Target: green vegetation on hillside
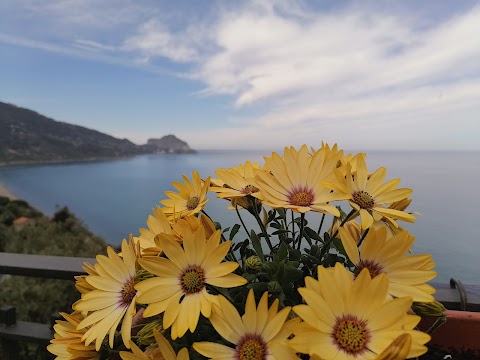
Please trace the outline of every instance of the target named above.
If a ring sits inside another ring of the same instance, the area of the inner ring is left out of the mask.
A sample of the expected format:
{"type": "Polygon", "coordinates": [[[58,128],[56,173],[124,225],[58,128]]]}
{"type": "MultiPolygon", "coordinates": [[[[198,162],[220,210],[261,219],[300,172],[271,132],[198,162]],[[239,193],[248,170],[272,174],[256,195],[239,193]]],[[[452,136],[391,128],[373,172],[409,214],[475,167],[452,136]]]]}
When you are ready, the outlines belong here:
{"type": "MultiPolygon", "coordinates": [[[[66,208],[59,209],[52,218],[46,217],[22,200],[10,200],[5,197],[0,197],[0,251],[5,252],[50,255],[82,257],[94,257],[100,253],[105,253],[106,245],[103,239],[94,235],[66,208]]],[[[16,306],[17,320],[31,321],[41,323],[50,323],[52,315],[57,314],[61,311],[71,312],[71,304],[78,299],[79,294],[74,285],[74,281],[47,279],[0,275],[0,307],[11,305],[16,306]]],[[[26,344],[22,344],[22,358],[33,358],[31,347],[26,344]]]]}

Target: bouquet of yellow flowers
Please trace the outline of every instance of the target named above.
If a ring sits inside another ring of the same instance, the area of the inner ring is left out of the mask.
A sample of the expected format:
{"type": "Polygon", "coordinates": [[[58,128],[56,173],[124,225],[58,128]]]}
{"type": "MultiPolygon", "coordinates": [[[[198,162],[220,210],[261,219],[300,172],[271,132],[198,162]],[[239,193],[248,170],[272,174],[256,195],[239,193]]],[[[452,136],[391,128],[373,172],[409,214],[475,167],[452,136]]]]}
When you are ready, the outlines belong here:
{"type": "Polygon", "coordinates": [[[203,178],[196,172],[173,185],[178,192],[168,191],[166,197],[147,219],[147,228],[140,229],[140,234],[122,242],[120,254],[109,247],[106,255],[98,255],[96,264],[84,264],[86,275],[77,277],[76,285],[81,297],[54,327],[55,335],[47,349],[59,359],[167,359],[214,359],[249,360],[294,359],[355,360],[365,359],[388,360],[414,358],[426,352],[429,335],[415,329],[420,319],[411,308],[413,304],[432,303],[435,289],[426,283],[436,276],[430,255],[416,255],[410,252],[415,238],[396,222],[415,222],[414,213],[407,212],[412,190],[398,187],[400,179],[385,181],[386,169],[382,167],[372,172],[367,171],[365,154],[347,155],[336,146],[323,145],[317,150],[306,146],[285,148],[283,154],[272,153],[262,164],[248,162],[235,167],[215,171],[216,178],[203,178]],[[237,214],[239,223],[226,227],[209,217],[206,210],[208,191],[228,201],[228,208],[237,214]]]}

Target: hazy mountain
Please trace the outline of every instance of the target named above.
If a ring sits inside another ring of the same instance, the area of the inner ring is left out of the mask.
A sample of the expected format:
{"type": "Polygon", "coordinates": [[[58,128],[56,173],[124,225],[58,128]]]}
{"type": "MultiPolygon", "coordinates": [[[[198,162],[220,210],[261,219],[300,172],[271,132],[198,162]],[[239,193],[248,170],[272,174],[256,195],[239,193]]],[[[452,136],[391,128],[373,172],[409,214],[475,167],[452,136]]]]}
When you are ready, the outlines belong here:
{"type": "MultiPolygon", "coordinates": [[[[22,108],[9,104],[0,102],[0,164],[40,162],[53,162],[89,160],[123,157],[156,152],[177,152],[177,147],[167,148],[160,143],[145,145],[137,145],[126,139],[119,139],[103,133],[83,127],[53,120],[34,111],[22,108]]],[[[186,143],[177,139],[180,143],[180,148],[184,147],[186,143]]],[[[174,141],[169,143],[172,147],[176,141],[174,141]]]]}

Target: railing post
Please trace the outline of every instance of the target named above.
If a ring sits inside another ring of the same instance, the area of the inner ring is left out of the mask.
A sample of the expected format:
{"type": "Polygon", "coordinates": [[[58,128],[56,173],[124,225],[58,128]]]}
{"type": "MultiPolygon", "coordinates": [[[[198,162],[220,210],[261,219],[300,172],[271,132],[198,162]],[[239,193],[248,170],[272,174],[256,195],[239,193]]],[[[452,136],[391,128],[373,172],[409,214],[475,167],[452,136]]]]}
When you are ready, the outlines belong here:
{"type": "MultiPolygon", "coordinates": [[[[1,359],[18,360],[19,358],[19,346],[18,341],[6,338],[0,338],[0,351],[1,359]]],[[[0,326],[10,327],[16,325],[16,308],[12,306],[6,306],[0,309],[0,326]]]]}

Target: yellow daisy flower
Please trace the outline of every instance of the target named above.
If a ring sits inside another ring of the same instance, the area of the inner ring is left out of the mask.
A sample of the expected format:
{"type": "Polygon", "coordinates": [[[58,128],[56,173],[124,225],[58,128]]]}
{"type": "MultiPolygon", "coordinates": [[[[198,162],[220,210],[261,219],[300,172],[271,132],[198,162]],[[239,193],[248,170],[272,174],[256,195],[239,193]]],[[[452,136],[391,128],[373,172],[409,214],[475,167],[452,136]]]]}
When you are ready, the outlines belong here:
{"type": "Polygon", "coordinates": [[[84,294],[73,306],[74,310],[89,313],[79,324],[77,328],[79,330],[89,327],[81,339],[88,345],[96,340],[95,347],[98,352],[107,333],[109,333],[109,346],[113,348],[114,337],[117,327],[122,320],[121,333],[124,344],[128,348],[130,343],[132,319],[136,312],[136,299],[135,280],[137,255],[133,243],[122,240],[122,258],[110,247],[106,248],[108,256],[100,255],[96,257],[98,263],[94,266],[98,275],[87,275],[84,280],[95,289],[84,294]]]}
{"type": "Polygon", "coordinates": [[[326,269],[321,266],[318,267],[318,281],[308,276],[306,280],[306,288],[298,289],[306,304],[293,307],[294,312],[305,321],[294,327],[294,338],[288,342],[296,351],[327,360],[335,359],[348,360],[373,360],[382,353],[403,334],[410,334],[411,342],[408,352],[408,358],[419,356],[427,351],[424,344],[430,340],[430,336],[414,329],[420,320],[419,316],[406,314],[412,304],[412,299],[408,297],[392,299],[387,301],[388,278],[383,274],[371,279],[367,270],[363,270],[353,281],[353,275],[338,262],[334,268],[326,269]]]}
{"type": "Polygon", "coordinates": [[[366,267],[373,278],[383,273],[386,274],[389,281],[389,287],[388,291],[390,295],[395,297],[410,296],[417,302],[428,302],[435,301],[432,295],[436,289],[425,283],[436,276],[436,272],[431,270],[435,264],[431,259],[432,255],[410,255],[409,252],[414,242],[415,238],[406,231],[401,232],[391,238],[387,238],[387,230],[383,228],[377,230],[372,227],[369,231],[364,240],[360,250],[358,248],[354,238],[346,231],[342,228],[339,229],[341,236],[342,243],[349,258],[356,267],[355,273],[358,273],[366,267]]]}
{"type": "Polygon", "coordinates": [[[95,360],[100,359],[100,353],[98,353],[93,345],[86,345],[82,339],[86,329],[78,330],[76,329],[78,325],[84,317],[81,313],[75,312],[71,314],[61,313],[62,317],[67,321],[57,320],[54,329],[55,333],[50,345],[47,346],[47,350],[51,353],[55,355],[57,360],[70,360],[74,359],[95,360]]]}
{"type": "Polygon", "coordinates": [[[313,156],[309,155],[307,146],[303,145],[298,152],[293,147],[285,148],[283,158],[274,152],[270,158],[265,158],[266,165],[271,171],[256,170],[255,186],[259,189],[263,204],[275,208],[288,208],[301,213],[312,211],[332,214],[336,216],[340,216],[338,209],[327,202],[349,198],[347,194],[330,193],[330,189],[323,186],[322,182],[329,179],[337,161],[342,152],[333,152],[325,147],[316,152],[313,156]]]}
{"type": "Polygon", "coordinates": [[[208,293],[206,284],[226,288],[244,285],[247,281],[242,277],[232,273],[240,264],[233,262],[222,262],[230,248],[231,242],[227,241],[220,244],[221,232],[217,231],[207,240],[203,227],[198,229],[195,233],[185,232],[183,240],[183,248],[173,237],[164,235],[159,239],[161,247],[168,258],[147,258],[138,260],[142,267],[146,270],[157,276],[143,281],[134,287],[140,292],[138,303],[149,304],[144,313],[144,317],[150,317],[164,312],[163,321],[163,327],[166,329],[172,326],[171,333],[172,340],[183,336],[188,329],[193,332],[196,328],[201,312],[206,318],[210,317],[212,303],[216,302],[217,297],[208,293]]]}
{"type": "Polygon", "coordinates": [[[176,354],[170,343],[165,338],[160,332],[154,329],[153,331],[158,347],[149,353],[145,353],[137,347],[135,343],[131,342],[131,346],[132,352],[128,352],[122,351],[120,353],[122,360],[189,360],[189,354],[187,348],[183,348],[176,354]]]}
{"type": "Polygon", "coordinates": [[[240,359],[245,360],[288,359],[300,359],[286,341],[292,333],[293,325],[298,323],[300,319],[295,319],[285,322],[292,308],[286,307],[278,312],[279,302],[277,298],[269,309],[268,304],[268,292],[263,293],[257,308],[255,302],[253,290],[249,290],[243,318],[239,315],[235,307],[223,296],[219,296],[219,306],[215,305],[209,320],[215,329],[224,339],[233,344],[234,348],[221,344],[209,342],[197,342],[193,344],[193,348],[202,355],[211,359],[236,360],[240,359]]]}
{"type": "Polygon", "coordinates": [[[204,181],[202,181],[198,172],[194,171],[192,173],[192,182],[185,175],[181,175],[184,181],[184,184],[177,182],[173,182],[172,185],[180,192],[178,193],[171,191],[165,192],[169,199],[163,200],[161,202],[164,206],[163,211],[170,221],[178,217],[183,217],[199,213],[205,206],[208,200],[206,197],[207,192],[210,185],[210,176],[204,181]]]}
{"type": "Polygon", "coordinates": [[[220,186],[211,186],[209,190],[216,193],[219,198],[232,200],[233,198],[244,197],[253,194],[259,191],[252,183],[251,180],[255,177],[255,173],[254,169],[261,169],[257,162],[252,163],[248,161],[244,164],[228,169],[220,169],[215,171],[215,173],[219,179],[217,180],[212,180],[212,183],[223,184],[220,186]]]}
{"type": "Polygon", "coordinates": [[[140,248],[145,255],[156,256],[161,253],[161,249],[157,248],[157,243],[156,245],[155,239],[158,235],[164,233],[168,234],[172,232],[172,228],[170,223],[163,211],[160,207],[155,208],[157,209],[152,209],[154,215],[149,215],[147,219],[147,225],[148,229],[144,228],[139,228],[140,236],[138,237],[134,237],[134,241],[139,244],[140,248]],[[149,249],[149,251],[145,250],[149,249]]]}
{"type": "Polygon", "coordinates": [[[367,229],[373,224],[374,220],[379,220],[385,218],[397,227],[395,219],[411,222],[415,222],[415,217],[403,211],[384,207],[381,205],[387,205],[397,201],[405,199],[412,193],[411,189],[404,188],[396,189],[401,179],[394,179],[384,183],[383,182],[386,176],[386,169],[382,167],[369,176],[363,156],[358,156],[356,163],[357,168],[354,173],[350,164],[347,165],[347,173],[345,177],[339,169],[335,171],[338,182],[324,182],[323,184],[332,190],[336,193],[346,196],[349,201],[350,205],[360,213],[362,228],[367,229]]]}

